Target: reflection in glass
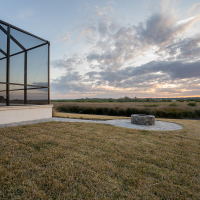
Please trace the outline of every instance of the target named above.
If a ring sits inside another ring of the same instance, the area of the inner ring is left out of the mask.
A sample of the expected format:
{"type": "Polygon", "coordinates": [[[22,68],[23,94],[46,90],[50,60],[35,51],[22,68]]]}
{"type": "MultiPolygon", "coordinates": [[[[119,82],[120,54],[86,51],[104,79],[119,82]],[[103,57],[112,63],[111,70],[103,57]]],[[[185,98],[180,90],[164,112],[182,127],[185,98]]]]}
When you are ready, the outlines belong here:
{"type": "Polygon", "coordinates": [[[10,85],[9,98],[10,96],[10,105],[24,104],[24,86],[14,85],[10,85]]]}
{"type": "Polygon", "coordinates": [[[24,84],[24,53],[23,53],[10,57],[10,83],[17,83],[24,84]]]}
{"type": "Polygon", "coordinates": [[[30,51],[28,51],[28,55],[27,72],[27,80],[28,80],[27,84],[33,85],[48,86],[48,45],[45,45],[43,46],[30,51]]]}
{"type": "Polygon", "coordinates": [[[7,62],[7,38],[8,26],[4,25],[0,22],[0,106],[6,105],[6,86],[9,85],[8,97],[10,105],[18,105],[26,103],[26,90],[27,92],[27,104],[48,104],[48,63],[48,44],[44,41],[40,39],[34,37],[21,31],[10,25],[10,62],[7,62]],[[30,50],[28,50],[42,44],[43,46],[30,50]],[[7,79],[7,69],[9,73],[8,80],[7,79]],[[7,80],[9,82],[6,84],[7,80]],[[33,85],[35,86],[28,86],[33,85]]]}
{"type": "Polygon", "coordinates": [[[42,88],[40,89],[31,89],[27,91],[27,103],[30,104],[48,104],[48,88],[42,88]]]}
{"type": "Polygon", "coordinates": [[[0,82],[6,82],[6,65],[7,59],[6,58],[1,60],[0,61],[0,82]]]}
{"type": "MultiPolygon", "coordinates": [[[[0,28],[0,49],[4,51],[6,54],[7,50],[7,36],[0,28]]],[[[1,23],[0,26],[2,26],[1,23]]],[[[6,31],[7,33],[7,28],[6,31]]]]}
{"type": "Polygon", "coordinates": [[[18,90],[20,91],[10,91],[10,105],[13,105],[24,104],[24,94],[22,90],[18,90]]]}
{"type": "Polygon", "coordinates": [[[0,24],[7,32],[7,26],[1,23],[0,24]]]}
{"type": "Polygon", "coordinates": [[[6,90],[6,84],[0,84],[0,91],[2,91],[6,90]]]}
{"type": "Polygon", "coordinates": [[[21,49],[11,38],[10,40],[10,55],[23,51],[23,49],[21,49]]]}
{"type": "Polygon", "coordinates": [[[0,84],[0,106],[5,106],[6,102],[6,84],[0,84]]]}
{"type": "Polygon", "coordinates": [[[44,43],[45,43],[45,42],[41,40],[36,38],[24,33],[12,28],[11,27],[11,31],[10,31],[12,36],[25,48],[28,49],[44,43]]]}
{"type": "Polygon", "coordinates": [[[0,58],[4,58],[6,56],[0,52],[0,58]]]}

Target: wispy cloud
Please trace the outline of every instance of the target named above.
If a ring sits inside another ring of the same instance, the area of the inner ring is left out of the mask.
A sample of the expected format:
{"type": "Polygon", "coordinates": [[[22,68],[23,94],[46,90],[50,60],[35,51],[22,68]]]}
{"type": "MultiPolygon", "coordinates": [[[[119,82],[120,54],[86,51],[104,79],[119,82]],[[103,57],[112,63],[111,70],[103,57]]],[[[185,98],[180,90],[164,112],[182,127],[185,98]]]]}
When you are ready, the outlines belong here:
{"type": "Polygon", "coordinates": [[[96,6],[96,14],[99,16],[101,16],[109,13],[114,11],[113,7],[111,6],[102,7],[96,6]]]}
{"type": "MultiPolygon", "coordinates": [[[[107,14],[110,8],[102,8],[96,7],[97,14],[95,19],[88,19],[88,22],[81,26],[80,30],[79,39],[84,41],[85,46],[89,45],[89,49],[85,54],[68,57],[59,60],[53,61],[53,66],[59,68],[66,68],[66,74],[52,81],[52,88],[60,92],[69,94],[74,93],[78,93],[81,95],[87,94],[99,96],[107,95],[107,93],[119,95],[124,93],[143,96],[171,96],[175,95],[178,96],[199,95],[197,88],[200,86],[200,72],[199,68],[200,62],[199,56],[200,52],[200,34],[187,37],[187,32],[191,30],[196,23],[200,21],[200,16],[197,12],[194,17],[194,12],[186,19],[180,20],[180,18],[172,8],[171,14],[169,9],[165,10],[162,8],[160,12],[154,13],[148,17],[145,21],[141,22],[137,25],[127,25],[121,24],[107,14]],[[88,66],[88,70],[85,74],[78,71],[76,66],[88,66]],[[141,57],[142,65],[134,61],[141,57]],[[149,55],[153,55],[152,60],[145,60],[149,55]]],[[[192,10],[199,8],[197,4],[192,10]]]]}
{"type": "Polygon", "coordinates": [[[57,40],[53,41],[56,43],[63,42],[66,44],[72,44],[71,35],[68,31],[66,31],[63,33],[58,35],[57,40]]]}
{"type": "Polygon", "coordinates": [[[24,9],[23,9],[19,11],[18,12],[18,18],[22,19],[20,20],[25,20],[29,17],[34,15],[35,13],[35,11],[31,8],[26,8],[24,9]]]}
{"type": "Polygon", "coordinates": [[[194,4],[189,10],[188,13],[199,13],[200,9],[200,3],[198,3],[194,4]]]}
{"type": "Polygon", "coordinates": [[[84,62],[84,58],[82,58],[78,57],[75,53],[73,56],[64,55],[62,59],[53,60],[51,63],[52,66],[59,69],[65,69],[67,71],[75,70],[77,66],[81,65],[84,62]]]}

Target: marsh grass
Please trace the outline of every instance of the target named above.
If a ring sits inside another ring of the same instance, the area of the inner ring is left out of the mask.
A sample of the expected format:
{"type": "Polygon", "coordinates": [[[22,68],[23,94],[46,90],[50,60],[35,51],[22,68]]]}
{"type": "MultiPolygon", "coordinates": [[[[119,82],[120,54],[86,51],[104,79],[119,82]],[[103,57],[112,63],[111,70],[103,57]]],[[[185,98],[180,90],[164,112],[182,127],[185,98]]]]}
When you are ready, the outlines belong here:
{"type": "Polygon", "coordinates": [[[120,103],[116,104],[117,103],[89,103],[91,104],[83,103],[78,103],[74,104],[70,103],[66,103],[58,104],[58,103],[54,105],[57,111],[68,113],[90,114],[95,115],[102,115],[126,117],[130,117],[132,113],[133,114],[142,114],[153,115],[158,118],[172,118],[176,119],[189,118],[200,118],[200,106],[198,105],[194,107],[195,106],[192,107],[184,104],[185,103],[186,102],[182,102],[178,103],[174,103],[169,105],[169,104],[161,104],[157,107],[150,106],[153,104],[144,104],[140,105],[134,104],[123,104],[119,106],[120,103]],[[144,105],[151,105],[146,107],[144,105]],[[182,106],[179,104],[183,104],[182,106]]]}
{"type": "Polygon", "coordinates": [[[57,112],[54,106],[52,109],[52,117],[55,117],[57,112]]]}
{"type": "Polygon", "coordinates": [[[191,102],[187,104],[189,105],[187,106],[197,106],[196,102],[191,102]]]}
{"type": "Polygon", "coordinates": [[[168,105],[172,107],[177,107],[178,105],[176,103],[172,103],[170,104],[168,105]]]}
{"type": "Polygon", "coordinates": [[[156,104],[145,104],[142,106],[147,107],[158,107],[160,105],[156,104]]]}
{"type": "Polygon", "coordinates": [[[177,131],[155,131],[137,130],[117,127],[109,125],[85,123],[74,123],[52,122],[6,128],[0,128],[0,178],[0,199],[198,199],[200,191],[200,176],[199,172],[200,168],[200,125],[199,121],[193,120],[164,120],[174,122],[184,125],[184,129],[177,131]]]}

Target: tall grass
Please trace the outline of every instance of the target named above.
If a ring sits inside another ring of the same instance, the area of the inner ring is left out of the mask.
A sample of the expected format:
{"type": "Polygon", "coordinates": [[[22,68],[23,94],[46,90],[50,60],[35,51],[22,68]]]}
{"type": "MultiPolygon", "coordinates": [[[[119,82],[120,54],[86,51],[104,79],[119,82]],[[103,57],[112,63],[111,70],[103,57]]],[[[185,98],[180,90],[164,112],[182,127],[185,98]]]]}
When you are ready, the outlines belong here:
{"type": "Polygon", "coordinates": [[[194,103],[192,102],[187,104],[189,105],[187,106],[197,106],[195,101],[194,103]]]}
{"type": "Polygon", "coordinates": [[[142,106],[146,107],[158,107],[160,105],[156,104],[146,104],[142,106]]]}
{"type": "Polygon", "coordinates": [[[63,105],[58,107],[57,106],[57,110],[63,112],[71,113],[90,114],[102,115],[119,116],[125,116],[130,117],[132,113],[133,114],[140,114],[155,115],[155,117],[164,118],[175,118],[179,119],[184,118],[200,118],[200,110],[188,110],[180,108],[170,107],[163,107],[151,109],[150,108],[146,108],[138,107],[140,108],[135,107],[129,108],[131,107],[126,108],[112,107],[89,107],[77,106],[63,105]]]}
{"type": "Polygon", "coordinates": [[[168,105],[174,107],[178,106],[176,103],[172,103],[170,104],[168,105]]]}
{"type": "Polygon", "coordinates": [[[52,117],[55,117],[56,115],[56,110],[53,106],[52,111],[52,117]]]}

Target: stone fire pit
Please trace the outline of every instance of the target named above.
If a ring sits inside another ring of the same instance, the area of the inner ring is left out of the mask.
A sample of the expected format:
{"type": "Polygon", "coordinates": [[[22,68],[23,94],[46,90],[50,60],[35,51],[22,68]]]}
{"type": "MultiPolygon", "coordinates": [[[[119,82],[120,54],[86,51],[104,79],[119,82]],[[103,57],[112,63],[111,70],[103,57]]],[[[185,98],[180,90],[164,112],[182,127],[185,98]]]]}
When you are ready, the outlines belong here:
{"type": "Polygon", "coordinates": [[[155,116],[151,115],[139,114],[132,114],[131,117],[131,122],[132,124],[143,125],[155,125],[155,116]]]}

